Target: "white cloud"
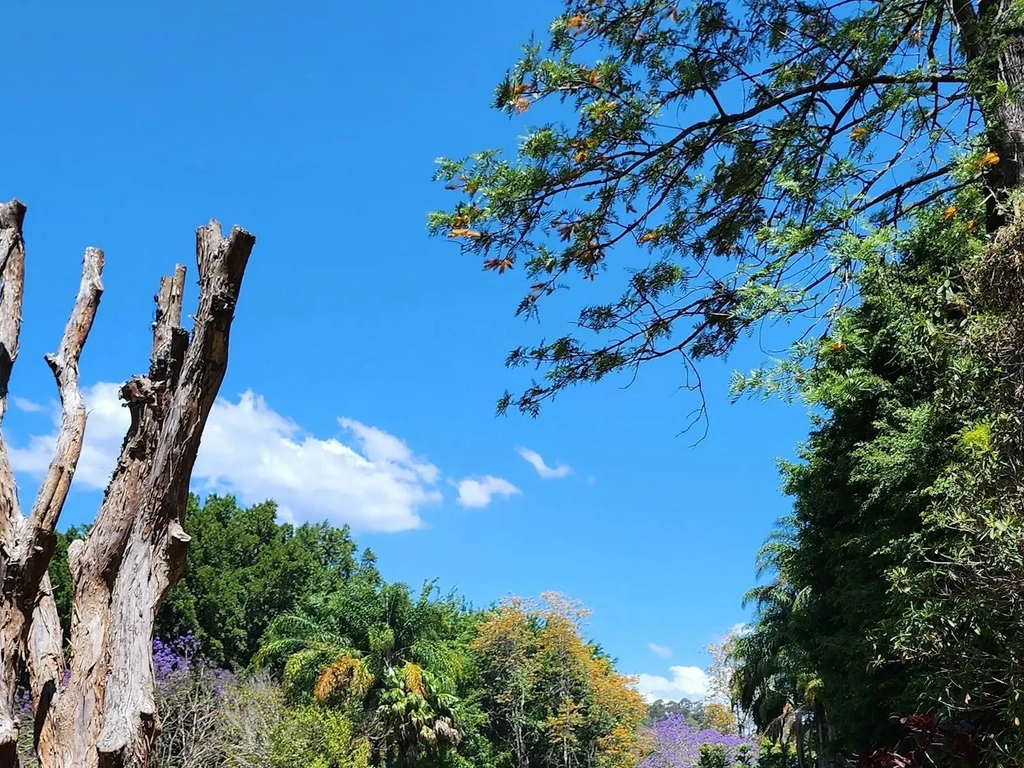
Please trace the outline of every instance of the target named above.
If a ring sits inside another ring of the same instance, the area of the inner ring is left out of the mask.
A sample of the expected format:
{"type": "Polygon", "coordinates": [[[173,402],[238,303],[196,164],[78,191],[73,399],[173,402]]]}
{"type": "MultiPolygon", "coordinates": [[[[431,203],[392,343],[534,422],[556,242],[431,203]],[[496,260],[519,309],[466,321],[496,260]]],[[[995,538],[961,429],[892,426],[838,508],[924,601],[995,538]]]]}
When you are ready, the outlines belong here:
{"type": "MultiPolygon", "coordinates": [[[[338,423],[351,437],[345,442],[333,437],[321,438],[305,433],[298,425],[270,409],[262,397],[246,391],[235,403],[220,397],[213,407],[191,480],[194,491],[232,493],[244,504],[254,504],[271,498],[278,502],[282,517],[299,521],[327,519],[337,524],[348,523],[357,529],[390,532],[422,527],[421,509],[443,501],[435,486],[440,473],[436,466],[416,456],[402,440],[381,430],[344,417],[338,423]]],[[[75,486],[85,489],[105,488],[130,421],[129,412],[118,402],[118,384],[98,383],[83,392],[90,410],[82,456],[75,477],[75,486]]],[[[56,429],[51,434],[31,437],[26,445],[13,447],[10,452],[14,470],[39,477],[49,465],[56,429]]]]}
{"type": "Polygon", "coordinates": [[[701,699],[707,695],[709,682],[706,673],[701,668],[692,666],[671,666],[670,670],[671,678],[656,675],[640,674],[637,679],[636,688],[648,703],[661,699],[667,701],[677,701],[682,698],[693,700],[701,699]]]}
{"type": "Polygon", "coordinates": [[[563,478],[571,474],[573,470],[569,466],[556,462],[555,467],[549,467],[539,453],[526,448],[518,448],[518,452],[521,457],[534,467],[534,468],[543,479],[554,479],[563,478]]]}
{"type": "Polygon", "coordinates": [[[744,636],[751,632],[753,628],[751,624],[746,622],[741,622],[734,624],[726,634],[726,638],[735,638],[744,636]]]}
{"type": "Polygon", "coordinates": [[[405,443],[400,439],[375,427],[365,425],[352,419],[342,417],[338,419],[340,425],[353,433],[362,444],[364,453],[370,461],[407,466],[418,472],[428,483],[436,483],[439,473],[437,467],[427,462],[420,462],[405,443]]]}
{"type": "Polygon", "coordinates": [[[662,658],[669,658],[672,654],[671,648],[651,642],[649,642],[648,645],[649,650],[656,655],[662,658]]]}
{"type": "Polygon", "coordinates": [[[458,490],[458,497],[457,502],[462,506],[468,508],[480,508],[488,506],[495,496],[502,496],[506,498],[522,492],[506,479],[488,475],[480,479],[468,478],[452,483],[458,490]]]}
{"type": "MultiPolygon", "coordinates": [[[[86,428],[86,437],[73,481],[76,487],[93,490],[105,488],[116,461],[125,434],[130,424],[130,416],[126,408],[121,407],[118,397],[119,385],[111,383],[99,383],[82,391],[90,411],[86,428]]],[[[59,408],[55,403],[51,416],[55,431],[45,435],[33,435],[25,446],[11,445],[9,449],[11,463],[14,470],[37,478],[45,473],[51,459],[60,417],[59,408]]]]}
{"type": "Polygon", "coordinates": [[[35,402],[26,398],[12,395],[11,400],[14,406],[19,410],[28,413],[37,413],[47,410],[47,406],[35,402]]]}

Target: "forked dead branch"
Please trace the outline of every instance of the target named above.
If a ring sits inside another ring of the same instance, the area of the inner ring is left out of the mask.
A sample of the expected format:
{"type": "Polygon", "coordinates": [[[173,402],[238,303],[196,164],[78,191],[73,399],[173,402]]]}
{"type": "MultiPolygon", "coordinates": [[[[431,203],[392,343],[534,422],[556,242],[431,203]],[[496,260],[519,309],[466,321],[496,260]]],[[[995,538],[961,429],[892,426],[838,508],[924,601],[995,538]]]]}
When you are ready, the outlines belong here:
{"type": "MultiPolygon", "coordinates": [[[[120,391],[131,414],[131,425],[90,534],[69,551],[75,601],[66,644],[46,572],[55,547],[55,529],[82,449],[87,413],[79,384],[79,359],[100,303],[104,254],[96,248],[86,248],[80,289],[57,352],[46,357],[55,377],[62,406],[60,429],[52,459],[29,515],[22,514],[5,443],[0,439],[0,753],[0,766],[16,766],[19,725],[15,711],[15,694],[20,674],[27,669],[31,689],[35,743],[41,768],[133,768],[145,765],[160,723],[154,699],[151,641],[156,609],[183,571],[188,541],[183,526],[189,481],[205,424],[226,372],[230,329],[242,278],[256,238],[237,226],[225,238],[216,220],[196,231],[199,298],[191,334],[181,327],[185,268],[180,265],[159,284],[149,373],[131,378],[120,391]]],[[[15,199],[0,206],[0,421],[6,411],[10,373],[18,354],[24,280],[25,249],[22,228],[26,207],[15,199]]]]}

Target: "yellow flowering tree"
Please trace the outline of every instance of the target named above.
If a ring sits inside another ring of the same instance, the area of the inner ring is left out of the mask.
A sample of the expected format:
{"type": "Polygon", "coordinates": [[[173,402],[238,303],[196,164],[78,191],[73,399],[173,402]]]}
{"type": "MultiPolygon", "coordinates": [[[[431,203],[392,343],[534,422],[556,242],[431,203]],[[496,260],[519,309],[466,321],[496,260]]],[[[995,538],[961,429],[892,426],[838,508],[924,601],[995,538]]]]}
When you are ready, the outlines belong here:
{"type": "Polygon", "coordinates": [[[484,617],[472,646],[482,677],[488,681],[483,704],[493,737],[504,744],[516,768],[539,765],[561,768],[584,767],[632,768],[644,754],[640,729],[647,707],[633,686],[635,681],[618,673],[605,653],[582,638],[581,627],[588,611],[577,603],[555,593],[545,593],[539,603],[514,598],[504,602],[484,617]]]}

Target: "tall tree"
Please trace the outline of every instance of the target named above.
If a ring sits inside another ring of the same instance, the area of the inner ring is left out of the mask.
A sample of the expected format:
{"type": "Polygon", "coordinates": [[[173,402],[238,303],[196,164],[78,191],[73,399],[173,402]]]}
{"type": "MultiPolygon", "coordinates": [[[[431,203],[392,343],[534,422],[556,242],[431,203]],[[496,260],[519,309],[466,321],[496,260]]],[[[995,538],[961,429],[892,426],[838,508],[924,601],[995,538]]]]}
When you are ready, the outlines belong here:
{"type": "Polygon", "coordinates": [[[1024,23],[1016,0],[691,0],[566,0],[564,12],[551,23],[547,48],[532,40],[498,88],[494,105],[512,116],[541,114],[522,140],[515,160],[489,150],[462,160],[441,159],[437,177],[464,197],[452,210],[430,214],[430,231],[459,241],[463,251],[482,258],[484,268],[502,273],[522,261],[530,286],[516,312],[533,318],[548,297],[575,277],[590,281],[615,263],[630,272],[619,299],[583,307],[577,322],[580,332],[512,350],[509,366],[536,366],[544,375],[517,396],[507,393],[498,404],[531,414],[564,389],[669,356],[685,362],[691,386],[700,387],[695,362],[707,356],[724,356],[758,321],[799,315],[830,320],[830,310],[850,297],[857,264],[844,238],[873,226],[902,225],[915,210],[949,191],[980,180],[987,190],[986,228],[993,233],[1006,223],[1006,197],[1020,186],[1024,152],[1024,23]]]}
{"type": "Polygon", "coordinates": [[[234,669],[248,666],[270,621],[276,616],[297,611],[310,595],[332,593],[357,570],[356,548],[347,528],[335,528],[326,523],[295,526],[276,522],[277,507],[272,501],[243,508],[231,497],[210,496],[201,504],[196,497],[191,497],[185,527],[192,540],[187,567],[179,584],[171,591],[157,618],[157,633],[171,639],[189,632],[196,634],[205,657],[234,669]]]}
{"type": "MultiPolygon", "coordinates": [[[[103,251],[87,248],[80,290],[57,353],[48,356],[63,406],[55,452],[29,516],[21,514],[5,444],[0,440],[0,734],[0,765],[18,765],[15,687],[26,667],[30,681],[37,752],[42,768],[114,768],[144,766],[159,725],[155,704],[151,640],[156,612],[162,599],[181,575],[189,539],[183,528],[189,481],[203,429],[226,370],[230,325],[254,238],[239,227],[223,238],[219,224],[212,222],[196,231],[200,294],[191,334],[180,327],[185,271],[181,265],[160,283],[149,374],[132,378],[120,391],[133,419],[102,503],[87,538],[70,544],[68,555],[73,592],[69,677],[65,680],[62,632],[47,571],[56,544],[55,530],[82,448],[87,411],[79,387],[78,361],[100,301],[103,251]]],[[[22,228],[26,207],[16,200],[0,206],[0,417],[5,411],[9,378],[17,355],[22,308],[25,254],[22,228]]]]}
{"type": "Polygon", "coordinates": [[[546,768],[627,768],[636,764],[643,751],[639,730],[647,710],[631,679],[617,673],[611,660],[595,646],[582,640],[580,623],[588,611],[555,593],[546,593],[539,606],[520,599],[507,600],[489,613],[480,624],[472,645],[482,677],[487,683],[481,706],[488,715],[488,729],[496,741],[504,744],[513,766],[542,766],[546,768]]]}
{"type": "Polygon", "coordinates": [[[342,708],[352,716],[372,745],[375,764],[399,765],[426,765],[435,758],[442,764],[446,755],[463,740],[462,707],[459,695],[468,662],[465,644],[472,616],[454,596],[437,599],[433,583],[426,584],[417,599],[404,584],[384,584],[372,564],[364,561],[358,572],[329,594],[313,596],[294,613],[278,616],[270,624],[255,663],[280,672],[291,700],[298,702],[318,701],[326,706],[342,708]]]}
{"type": "Polygon", "coordinates": [[[757,610],[756,620],[749,630],[737,636],[727,652],[736,663],[730,683],[732,698],[741,710],[749,714],[758,730],[783,745],[795,743],[798,768],[806,766],[805,744],[808,725],[818,725],[819,755],[823,753],[824,737],[826,733],[824,707],[818,697],[820,682],[808,657],[808,628],[813,632],[813,621],[804,621],[799,613],[809,600],[811,591],[807,585],[798,586],[794,580],[793,561],[799,556],[797,526],[793,517],[780,521],[757,556],[757,576],[771,573],[772,579],[766,584],[757,586],[745,595],[744,603],[755,603],[757,610]]]}
{"type": "Polygon", "coordinates": [[[890,714],[920,711],[946,719],[955,743],[985,746],[994,765],[1021,753],[1021,629],[1024,619],[1021,601],[1022,416],[1024,409],[1021,367],[1024,221],[1016,219],[990,244],[977,231],[984,203],[972,190],[921,212],[917,226],[895,240],[876,238],[859,279],[862,302],[838,316],[833,336],[822,343],[817,366],[799,375],[800,389],[815,410],[815,425],[796,462],[783,464],[786,491],[794,496],[794,511],[765,547],[763,561],[775,579],[751,593],[759,608],[754,630],[735,649],[741,662],[736,692],[762,726],[787,709],[806,712],[834,745],[853,752],[896,743],[901,736],[890,714]]]}

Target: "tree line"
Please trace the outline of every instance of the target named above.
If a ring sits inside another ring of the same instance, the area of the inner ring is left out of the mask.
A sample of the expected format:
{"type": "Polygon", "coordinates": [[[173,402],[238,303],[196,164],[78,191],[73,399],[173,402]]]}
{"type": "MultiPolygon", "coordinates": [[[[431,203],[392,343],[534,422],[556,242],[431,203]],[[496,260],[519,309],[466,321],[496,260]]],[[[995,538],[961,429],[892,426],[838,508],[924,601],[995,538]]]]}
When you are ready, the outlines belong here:
{"type": "MultiPolygon", "coordinates": [[[[359,551],[347,529],[324,524],[278,524],[273,502],[242,508],[230,497],[211,496],[203,502],[192,495],[186,520],[192,548],[188,568],[158,613],[154,662],[166,722],[154,746],[158,766],[278,766],[282,768],[362,766],[635,766],[645,754],[643,723],[649,710],[630,679],[616,671],[613,660],[584,635],[585,608],[553,592],[536,601],[511,598],[487,609],[475,609],[455,594],[441,594],[431,581],[418,590],[382,579],[372,551],[359,551]]],[[[56,605],[61,612],[70,610],[68,549],[88,531],[72,528],[60,535],[52,571],[56,605]]]]}

